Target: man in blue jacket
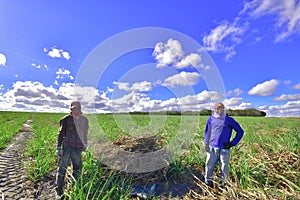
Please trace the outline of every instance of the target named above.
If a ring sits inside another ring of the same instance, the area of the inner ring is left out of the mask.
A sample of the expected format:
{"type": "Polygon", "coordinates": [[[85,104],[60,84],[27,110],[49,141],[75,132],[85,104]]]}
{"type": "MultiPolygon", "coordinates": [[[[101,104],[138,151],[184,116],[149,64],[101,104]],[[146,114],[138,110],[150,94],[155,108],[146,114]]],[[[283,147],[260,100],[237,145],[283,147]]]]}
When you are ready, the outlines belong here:
{"type": "Polygon", "coordinates": [[[225,181],[228,177],[228,167],[230,156],[230,148],[238,144],[243,136],[244,132],[240,125],[233,118],[226,115],[225,108],[222,103],[219,102],[214,105],[214,111],[208,119],[206,123],[206,127],[204,133],[204,140],[205,150],[207,153],[206,163],[205,170],[205,183],[213,188],[213,180],[212,180],[214,168],[218,162],[220,162],[221,174],[221,182],[225,181]],[[236,133],[235,136],[231,141],[232,131],[233,129],[236,133]]]}

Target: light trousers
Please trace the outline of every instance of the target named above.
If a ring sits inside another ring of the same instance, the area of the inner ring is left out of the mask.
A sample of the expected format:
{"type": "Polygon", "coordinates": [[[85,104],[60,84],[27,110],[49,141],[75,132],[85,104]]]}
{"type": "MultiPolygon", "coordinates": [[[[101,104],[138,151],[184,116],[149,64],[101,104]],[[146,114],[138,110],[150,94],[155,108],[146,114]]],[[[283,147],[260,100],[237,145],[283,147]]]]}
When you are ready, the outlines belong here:
{"type": "Polygon", "coordinates": [[[213,176],[214,168],[217,164],[218,162],[220,163],[220,167],[221,173],[220,175],[221,181],[226,181],[226,180],[228,177],[228,167],[230,156],[230,150],[228,149],[223,149],[217,148],[210,146],[210,151],[208,152],[207,153],[205,171],[205,182],[210,185],[212,185],[213,181],[213,176]]]}

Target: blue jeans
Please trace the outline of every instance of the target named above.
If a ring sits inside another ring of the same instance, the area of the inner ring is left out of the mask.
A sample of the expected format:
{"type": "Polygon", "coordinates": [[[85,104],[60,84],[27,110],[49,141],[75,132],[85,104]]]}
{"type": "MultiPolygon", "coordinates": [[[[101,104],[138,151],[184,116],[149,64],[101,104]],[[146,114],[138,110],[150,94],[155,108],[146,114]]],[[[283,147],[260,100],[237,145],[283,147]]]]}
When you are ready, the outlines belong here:
{"type": "Polygon", "coordinates": [[[63,191],[64,180],[65,178],[66,172],[69,162],[69,160],[71,160],[73,168],[73,172],[72,175],[75,179],[80,175],[82,167],[82,163],[81,154],[82,150],[80,149],[65,147],[67,148],[63,148],[63,154],[59,159],[58,163],[57,178],[56,176],[57,191],[58,195],[62,195],[63,191]]]}
{"type": "Polygon", "coordinates": [[[220,163],[221,175],[221,181],[226,181],[226,180],[228,177],[228,167],[230,156],[230,150],[228,149],[223,149],[217,148],[210,146],[210,150],[207,154],[205,170],[205,181],[207,184],[212,186],[213,184],[213,172],[214,168],[218,162],[220,163]]]}

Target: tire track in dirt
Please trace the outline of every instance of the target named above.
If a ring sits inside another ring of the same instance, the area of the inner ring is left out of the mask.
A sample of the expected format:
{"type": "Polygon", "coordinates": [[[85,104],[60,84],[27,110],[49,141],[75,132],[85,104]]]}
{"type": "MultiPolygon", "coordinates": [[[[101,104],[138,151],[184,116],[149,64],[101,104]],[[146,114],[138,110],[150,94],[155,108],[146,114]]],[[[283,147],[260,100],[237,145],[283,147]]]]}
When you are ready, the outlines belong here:
{"type": "Polygon", "coordinates": [[[32,137],[32,129],[30,125],[32,122],[32,120],[28,120],[23,126],[23,128],[14,138],[13,142],[8,146],[4,149],[0,151],[0,196],[2,200],[11,200],[22,199],[27,200],[42,199],[55,199],[55,193],[53,176],[50,178],[46,178],[37,182],[38,183],[33,183],[29,178],[24,167],[24,164],[26,161],[23,154],[23,150],[25,146],[27,141],[32,137]]]}
{"type": "Polygon", "coordinates": [[[33,184],[27,176],[23,164],[24,160],[23,159],[23,154],[22,150],[27,141],[31,136],[32,130],[30,124],[33,121],[29,120],[23,125],[23,128],[15,137],[13,142],[3,150],[0,153],[0,190],[2,199],[34,199],[34,193],[33,184]]]}

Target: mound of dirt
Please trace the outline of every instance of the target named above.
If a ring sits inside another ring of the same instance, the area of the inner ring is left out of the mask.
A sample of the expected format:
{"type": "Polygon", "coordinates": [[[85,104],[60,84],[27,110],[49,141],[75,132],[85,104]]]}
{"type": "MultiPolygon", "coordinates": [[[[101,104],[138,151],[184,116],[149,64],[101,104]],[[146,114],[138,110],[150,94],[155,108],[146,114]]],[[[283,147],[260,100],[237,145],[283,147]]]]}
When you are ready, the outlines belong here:
{"type": "MultiPolygon", "coordinates": [[[[198,171],[193,171],[188,169],[184,169],[181,175],[173,174],[172,169],[171,163],[159,169],[153,171],[149,171],[144,173],[124,173],[124,177],[132,179],[133,195],[143,199],[147,199],[151,196],[160,196],[160,199],[169,199],[169,197],[182,197],[187,194],[191,192],[191,190],[201,192],[201,190],[195,183],[195,177],[199,180],[203,180],[204,178],[202,174],[198,171]]],[[[147,136],[140,137],[126,136],[113,141],[113,144],[117,146],[125,151],[137,153],[149,153],[162,150],[164,145],[163,139],[158,136],[153,136],[145,135],[147,136]]]]}
{"type": "Polygon", "coordinates": [[[146,135],[147,136],[139,137],[128,136],[120,138],[114,141],[113,140],[113,144],[118,146],[118,147],[130,152],[143,153],[153,152],[159,150],[163,144],[163,142],[162,138],[158,136],[146,135]]]}

